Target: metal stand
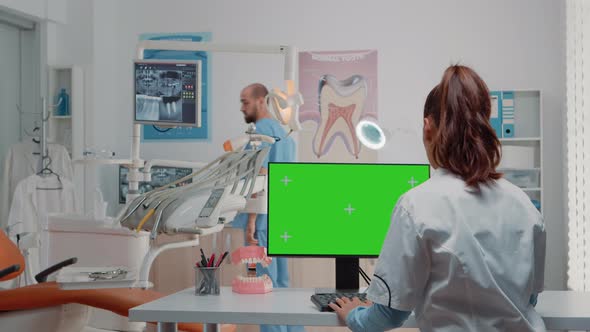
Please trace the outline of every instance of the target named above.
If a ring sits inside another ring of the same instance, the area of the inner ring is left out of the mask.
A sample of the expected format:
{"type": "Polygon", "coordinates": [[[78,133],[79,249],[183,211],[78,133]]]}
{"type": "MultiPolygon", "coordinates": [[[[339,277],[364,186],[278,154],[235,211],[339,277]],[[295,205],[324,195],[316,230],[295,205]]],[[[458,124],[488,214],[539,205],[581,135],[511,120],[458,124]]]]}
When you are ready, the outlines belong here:
{"type": "Polygon", "coordinates": [[[171,249],[191,247],[195,247],[200,244],[200,240],[197,236],[195,239],[180,242],[170,243],[164,244],[159,246],[153,245],[145,256],[140,269],[139,278],[136,287],[144,288],[145,289],[150,288],[152,284],[149,281],[149,273],[152,265],[156,257],[163,252],[171,249]]]}
{"type": "Polygon", "coordinates": [[[157,332],[178,332],[177,325],[177,323],[159,322],[157,324],[157,332]]]}
{"type": "Polygon", "coordinates": [[[42,98],[42,115],[41,138],[41,163],[41,167],[39,171],[43,170],[47,165],[46,163],[48,159],[48,149],[47,145],[48,133],[47,123],[49,119],[49,114],[47,108],[47,103],[45,98],[42,98]]]}
{"type": "Polygon", "coordinates": [[[352,257],[340,257],[336,259],[336,290],[350,290],[357,291],[359,288],[359,259],[352,257]]]}
{"type": "Polygon", "coordinates": [[[208,323],[203,325],[204,329],[204,332],[217,332],[221,331],[219,324],[212,324],[208,323]]]}

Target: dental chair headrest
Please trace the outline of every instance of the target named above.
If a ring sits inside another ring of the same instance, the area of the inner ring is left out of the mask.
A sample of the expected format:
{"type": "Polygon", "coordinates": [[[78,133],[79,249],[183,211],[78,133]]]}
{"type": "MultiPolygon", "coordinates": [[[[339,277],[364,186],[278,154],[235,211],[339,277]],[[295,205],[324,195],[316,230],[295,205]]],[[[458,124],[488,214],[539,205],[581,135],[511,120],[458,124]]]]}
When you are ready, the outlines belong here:
{"type": "Polygon", "coordinates": [[[4,276],[0,277],[0,281],[5,281],[13,279],[19,276],[24,271],[25,267],[25,261],[23,256],[18,248],[14,242],[10,240],[3,230],[0,230],[0,271],[11,267],[15,265],[20,267],[15,271],[4,276]]]}

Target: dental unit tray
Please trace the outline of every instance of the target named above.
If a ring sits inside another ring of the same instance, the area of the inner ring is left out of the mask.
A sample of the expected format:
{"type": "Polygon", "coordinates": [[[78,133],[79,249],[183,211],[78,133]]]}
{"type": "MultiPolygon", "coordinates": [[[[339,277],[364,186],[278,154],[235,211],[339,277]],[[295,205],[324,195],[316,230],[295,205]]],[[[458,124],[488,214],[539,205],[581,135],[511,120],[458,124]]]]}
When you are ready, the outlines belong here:
{"type": "Polygon", "coordinates": [[[61,289],[71,290],[80,289],[122,288],[127,288],[134,287],[137,275],[136,271],[130,271],[129,268],[121,266],[114,266],[112,267],[67,267],[60,270],[56,281],[61,289]]]}
{"type": "Polygon", "coordinates": [[[99,281],[108,280],[115,280],[124,279],[127,273],[127,270],[119,268],[116,269],[107,271],[101,271],[87,272],[90,279],[94,281],[101,280],[99,281]]]}
{"type": "Polygon", "coordinates": [[[182,233],[205,235],[221,231],[225,223],[229,223],[237,213],[245,208],[252,194],[264,191],[266,184],[265,176],[258,175],[264,161],[271,147],[265,147],[258,150],[246,150],[226,153],[209,164],[188,176],[140,196],[127,204],[120,220],[122,226],[137,231],[149,231],[151,239],[155,239],[159,233],[171,234],[182,233]],[[178,187],[173,186],[192,178],[192,183],[178,187]]]}

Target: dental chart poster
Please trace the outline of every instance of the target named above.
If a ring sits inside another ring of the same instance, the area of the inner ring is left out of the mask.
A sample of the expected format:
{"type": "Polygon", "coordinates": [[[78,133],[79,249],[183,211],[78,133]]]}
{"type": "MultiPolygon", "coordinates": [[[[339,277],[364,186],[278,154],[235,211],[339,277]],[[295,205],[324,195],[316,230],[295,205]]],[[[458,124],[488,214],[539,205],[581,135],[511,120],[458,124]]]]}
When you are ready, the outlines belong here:
{"type": "Polygon", "coordinates": [[[357,138],[355,129],[358,122],[364,119],[378,120],[377,100],[378,82],[377,70],[378,60],[378,50],[359,50],[357,51],[343,51],[299,52],[299,89],[303,96],[304,102],[300,109],[299,119],[303,128],[299,133],[298,160],[304,162],[318,161],[325,162],[377,162],[377,152],[364,147],[357,138]]]}
{"type": "MultiPolygon", "coordinates": [[[[143,141],[171,141],[176,140],[180,141],[197,140],[207,140],[209,137],[209,128],[208,126],[210,118],[208,113],[209,89],[210,60],[208,52],[196,51],[181,51],[159,50],[146,50],[144,53],[144,59],[164,59],[187,60],[201,60],[202,64],[202,74],[201,127],[196,128],[188,127],[181,127],[170,129],[159,130],[150,125],[143,125],[143,141]]],[[[139,40],[170,40],[183,41],[206,42],[211,40],[211,32],[198,32],[196,33],[155,33],[141,34],[139,40]]]]}

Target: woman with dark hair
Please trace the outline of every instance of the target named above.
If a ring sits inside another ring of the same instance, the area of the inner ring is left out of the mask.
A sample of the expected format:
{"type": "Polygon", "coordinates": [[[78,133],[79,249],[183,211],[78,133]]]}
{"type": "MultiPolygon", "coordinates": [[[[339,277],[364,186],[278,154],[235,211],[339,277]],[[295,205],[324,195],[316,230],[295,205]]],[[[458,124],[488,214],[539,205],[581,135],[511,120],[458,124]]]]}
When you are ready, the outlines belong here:
{"type": "Polygon", "coordinates": [[[543,290],[545,250],[545,233],[542,217],[522,190],[506,181],[496,169],[501,159],[501,148],[499,140],[489,122],[491,107],[488,88],[482,79],[470,68],[463,66],[451,66],[445,72],[441,81],[428,95],[424,109],[423,140],[429,160],[435,171],[431,179],[401,197],[395,207],[390,228],[383,246],[368,293],[369,302],[344,298],[330,305],[353,331],[383,331],[401,326],[413,310],[420,331],[545,331],[544,323],[534,308],[538,292],[543,290]]]}

